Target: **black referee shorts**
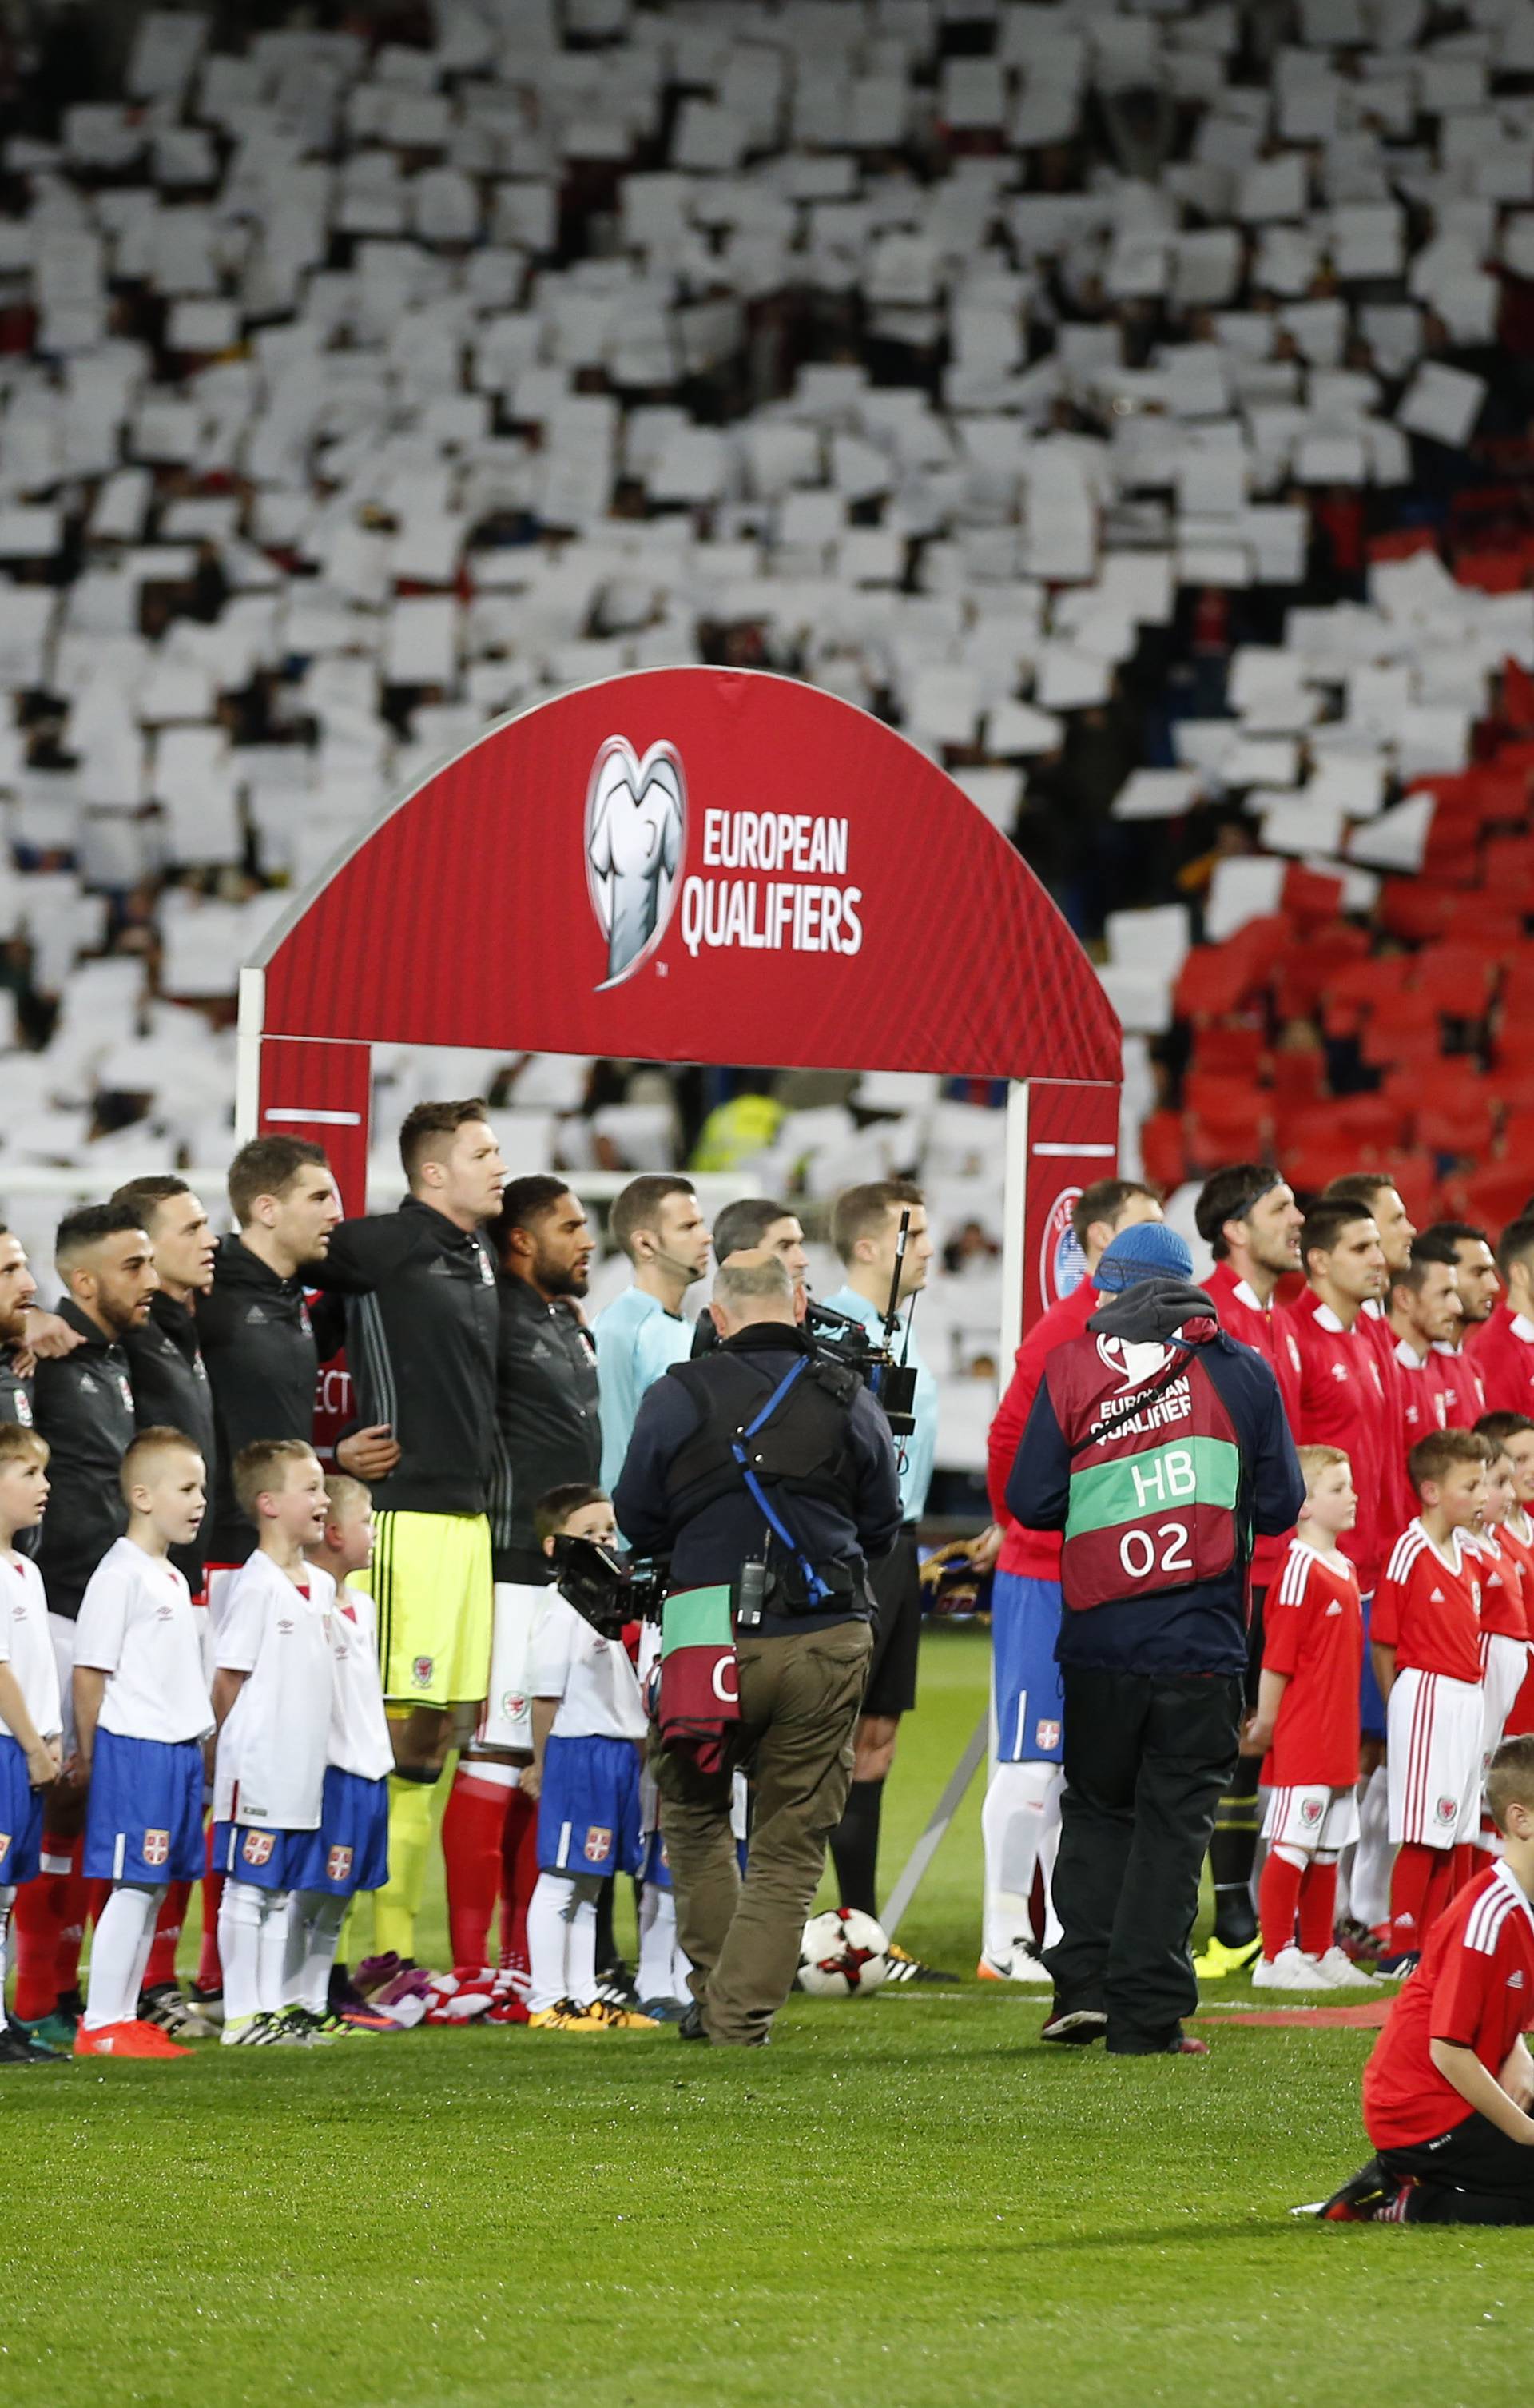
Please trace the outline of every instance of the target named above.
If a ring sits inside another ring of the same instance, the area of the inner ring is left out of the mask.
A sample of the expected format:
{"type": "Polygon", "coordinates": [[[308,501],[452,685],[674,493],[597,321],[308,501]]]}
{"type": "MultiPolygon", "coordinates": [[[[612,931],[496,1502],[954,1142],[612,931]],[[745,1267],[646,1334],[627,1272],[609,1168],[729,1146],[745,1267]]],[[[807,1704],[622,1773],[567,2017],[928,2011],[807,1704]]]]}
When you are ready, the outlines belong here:
{"type": "Polygon", "coordinates": [[[890,1554],[869,1568],[869,1586],[876,1607],[873,1655],[861,1711],[864,1715],[900,1717],[916,1705],[922,1608],[916,1526],[908,1525],[902,1530],[890,1554]]]}

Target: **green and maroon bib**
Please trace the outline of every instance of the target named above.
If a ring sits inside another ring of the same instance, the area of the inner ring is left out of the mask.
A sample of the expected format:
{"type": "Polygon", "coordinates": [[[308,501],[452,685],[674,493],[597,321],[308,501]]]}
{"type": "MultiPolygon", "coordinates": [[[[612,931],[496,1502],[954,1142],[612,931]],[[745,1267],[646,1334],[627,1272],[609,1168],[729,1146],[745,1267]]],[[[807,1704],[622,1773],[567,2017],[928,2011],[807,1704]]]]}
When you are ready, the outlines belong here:
{"type": "Polygon", "coordinates": [[[1127,1347],[1117,1339],[1090,1332],[1055,1351],[1045,1368],[1046,1385],[1072,1461],[1061,1571],[1064,1603],[1076,1611],[1193,1585],[1229,1572],[1236,1555],[1240,1456],[1233,1423],[1196,1343],[1127,1347]]]}

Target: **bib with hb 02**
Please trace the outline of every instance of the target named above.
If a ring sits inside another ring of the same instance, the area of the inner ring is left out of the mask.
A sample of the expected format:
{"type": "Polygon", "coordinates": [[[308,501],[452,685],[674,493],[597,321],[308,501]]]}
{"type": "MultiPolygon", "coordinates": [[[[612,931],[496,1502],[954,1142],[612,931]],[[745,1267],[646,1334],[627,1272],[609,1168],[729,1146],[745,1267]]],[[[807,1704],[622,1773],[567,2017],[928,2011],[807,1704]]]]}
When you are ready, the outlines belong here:
{"type": "Polygon", "coordinates": [[[1056,1351],[1045,1369],[1049,1393],[1072,1461],[1061,1571],[1064,1603],[1077,1611],[1189,1586],[1229,1572],[1236,1555],[1240,1455],[1230,1416],[1196,1345],[1138,1346],[1091,1332],[1056,1351]]]}

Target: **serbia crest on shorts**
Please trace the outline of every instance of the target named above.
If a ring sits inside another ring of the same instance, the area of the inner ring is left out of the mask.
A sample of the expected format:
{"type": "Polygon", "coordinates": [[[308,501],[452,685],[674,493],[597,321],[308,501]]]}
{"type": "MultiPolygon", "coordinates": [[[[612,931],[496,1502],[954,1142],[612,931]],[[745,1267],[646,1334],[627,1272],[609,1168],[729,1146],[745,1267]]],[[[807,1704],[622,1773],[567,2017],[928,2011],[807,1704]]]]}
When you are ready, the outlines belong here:
{"type": "Polygon", "coordinates": [[[252,1866],[265,1865],[272,1858],[275,1846],[275,1833],[250,1829],[245,1836],[241,1852],[245,1860],[252,1866]]]}
{"type": "Polygon", "coordinates": [[[348,1845],[335,1844],[328,1852],[326,1870],[327,1880],[337,1884],[345,1881],[349,1873],[353,1860],[353,1848],[348,1845]]]}
{"type": "Polygon", "coordinates": [[[1046,1307],[1074,1292],[1087,1273],[1086,1259],[1074,1231],[1071,1213],[1082,1191],[1078,1186],[1071,1186],[1061,1191],[1051,1207],[1045,1224],[1040,1260],[1040,1290],[1046,1307]]]}
{"type": "Polygon", "coordinates": [[[2,1866],[9,1853],[13,1836],[7,1832],[0,1831],[0,1866],[2,1866]]]}
{"type": "Polygon", "coordinates": [[[1061,1725],[1058,1720],[1040,1720],[1036,1726],[1036,1744],[1040,1749],[1047,1751],[1052,1750],[1060,1743],[1061,1725]]]}
{"type": "Polygon", "coordinates": [[[144,1862],[151,1866],[159,1866],[167,1862],[169,1854],[169,1831],[163,1828],[144,1830],[141,1852],[144,1862]]]}
{"type": "Polygon", "coordinates": [[[584,1855],[589,1862],[601,1863],[606,1860],[612,1852],[613,1834],[610,1828],[591,1827],[588,1831],[584,1845],[584,1855]]]}

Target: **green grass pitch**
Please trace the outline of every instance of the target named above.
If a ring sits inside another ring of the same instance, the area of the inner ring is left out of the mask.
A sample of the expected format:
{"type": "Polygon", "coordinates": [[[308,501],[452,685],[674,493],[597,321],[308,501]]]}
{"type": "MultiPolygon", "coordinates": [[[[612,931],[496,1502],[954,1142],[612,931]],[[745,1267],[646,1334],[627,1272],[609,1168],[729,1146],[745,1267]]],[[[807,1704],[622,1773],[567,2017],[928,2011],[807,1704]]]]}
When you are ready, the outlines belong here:
{"type": "MultiPolygon", "coordinates": [[[[1534,2269],[1529,2235],[1309,2227],[1285,2215],[1359,2161],[1356,2086],[1369,2035],[1344,2030],[1214,2030],[1210,2059],[1122,2062],[1040,2046],[1038,2000],[973,1983],[979,1865],[977,1780],[902,1936],[967,1975],[961,1991],[789,2005],[766,2053],[714,2055],[663,2033],[587,2038],[440,2030],[282,2055],[199,2052],[191,2063],[30,2071],[0,2082],[7,2263],[0,2324],[0,2401],[38,2408],[270,2408],[313,2399],[353,2408],[694,2408],[831,2401],[839,2408],[962,2408],[962,2402],[1293,2404],[1390,2394],[1422,2408],[1521,2408],[1531,2398],[1534,2269]]],[[[898,1870],[984,1703],[986,1652],[980,1638],[941,1633],[924,1648],[922,1710],[906,1730],[887,1814],[886,1881],[898,1870]]],[[[422,1945],[443,1947],[437,1892],[422,1945]]]]}

